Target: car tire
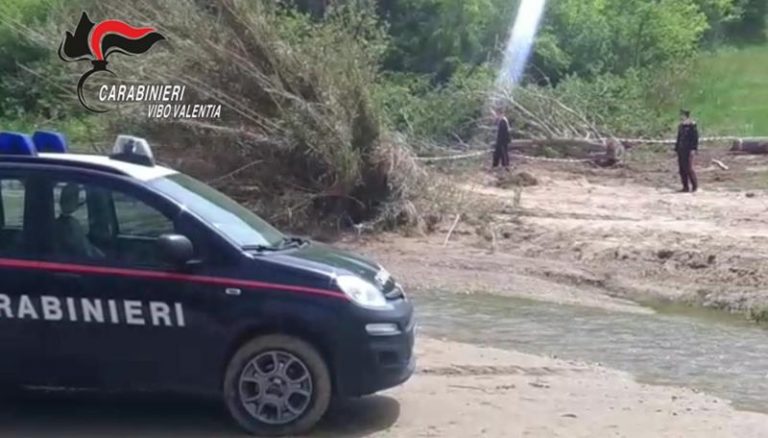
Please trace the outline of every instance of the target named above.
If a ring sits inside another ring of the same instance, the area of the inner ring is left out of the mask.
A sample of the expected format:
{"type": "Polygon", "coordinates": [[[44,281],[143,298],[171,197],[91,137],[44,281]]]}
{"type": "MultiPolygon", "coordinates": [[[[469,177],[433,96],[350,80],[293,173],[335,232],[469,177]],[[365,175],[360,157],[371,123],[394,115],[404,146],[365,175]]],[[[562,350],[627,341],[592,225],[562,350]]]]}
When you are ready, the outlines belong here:
{"type": "Polygon", "coordinates": [[[332,396],[332,384],[327,364],[317,350],[307,342],[295,337],[283,335],[266,335],[254,339],[242,345],[229,362],[226,371],[223,386],[224,401],[229,412],[239,425],[249,433],[260,436],[282,436],[304,434],[314,427],[327,411],[332,396]],[[279,404],[290,405],[291,410],[278,408],[279,404]],[[284,394],[296,390],[288,396],[284,394]]]}

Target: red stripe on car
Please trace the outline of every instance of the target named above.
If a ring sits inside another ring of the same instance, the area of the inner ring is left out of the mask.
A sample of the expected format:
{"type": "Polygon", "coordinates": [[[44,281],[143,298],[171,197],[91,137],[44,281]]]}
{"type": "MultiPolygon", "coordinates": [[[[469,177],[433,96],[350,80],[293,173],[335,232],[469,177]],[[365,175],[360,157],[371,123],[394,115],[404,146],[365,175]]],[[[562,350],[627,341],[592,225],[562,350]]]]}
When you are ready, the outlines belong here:
{"type": "Polygon", "coordinates": [[[0,267],[41,270],[90,274],[107,275],[160,280],[181,281],[214,285],[240,287],[258,289],[278,290],[292,292],[324,296],[342,299],[347,299],[344,294],[330,290],[301,286],[263,282],[251,280],[207,276],[158,271],[119,268],[74,264],[0,258],[0,267]]]}

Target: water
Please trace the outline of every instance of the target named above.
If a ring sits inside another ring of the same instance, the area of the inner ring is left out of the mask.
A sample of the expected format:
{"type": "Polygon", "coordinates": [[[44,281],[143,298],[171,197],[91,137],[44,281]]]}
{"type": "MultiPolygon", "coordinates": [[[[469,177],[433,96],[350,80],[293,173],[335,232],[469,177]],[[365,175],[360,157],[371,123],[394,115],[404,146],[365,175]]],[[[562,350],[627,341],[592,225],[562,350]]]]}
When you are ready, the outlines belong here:
{"type": "Polygon", "coordinates": [[[730,400],[739,408],[768,413],[768,330],[724,315],[704,311],[679,313],[665,308],[657,315],[641,315],[487,295],[465,295],[433,292],[414,294],[420,328],[430,336],[569,359],[600,363],[609,367],[630,372],[644,382],[691,387],[730,400]]]}
{"type": "Polygon", "coordinates": [[[497,78],[497,89],[510,89],[520,81],[531,53],[536,35],[543,15],[546,0],[521,0],[505,51],[502,65],[497,78]]]}

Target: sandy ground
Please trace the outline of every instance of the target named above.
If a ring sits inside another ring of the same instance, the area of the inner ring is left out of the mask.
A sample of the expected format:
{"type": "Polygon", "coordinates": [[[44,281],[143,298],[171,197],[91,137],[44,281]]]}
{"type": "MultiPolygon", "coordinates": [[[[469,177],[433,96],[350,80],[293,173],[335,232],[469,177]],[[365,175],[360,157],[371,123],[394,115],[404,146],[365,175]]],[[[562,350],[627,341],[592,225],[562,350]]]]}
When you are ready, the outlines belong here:
{"type": "Polygon", "coordinates": [[[485,222],[468,215],[460,221],[446,246],[443,241],[453,221],[445,220],[434,234],[413,238],[391,235],[347,239],[346,245],[380,259],[410,287],[436,287],[464,292],[478,290],[630,311],[646,311],[624,299],[639,301],[673,300],[759,315],[768,310],[768,214],[768,177],[761,171],[768,162],[767,157],[719,156],[730,168],[727,172],[713,166],[701,166],[702,191],[694,194],[679,194],[673,160],[663,160],[643,169],[597,169],[576,165],[561,168],[524,164],[517,169],[534,175],[539,184],[524,188],[517,201],[514,189],[499,187],[497,176],[488,172],[471,174],[456,184],[470,196],[488,203],[485,222]]]}
{"type": "Polygon", "coordinates": [[[636,383],[628,375],[598,367],[498,350],[423,339],[420,350],[424,363],[418,376],[411,383],[391,393],[401,402],[401,415],[393,427],[381,436],[407,437],[424,436],[447,437],[719,437],[759,437],[768,435],[768,416],[734,411],[723,401],[685,389],[649,386],[636,383]]]}
{"type": "MultiPolygon", "coordinates": [[[[467,293],[480,291],[631,312],[650,312],[634,302],[674,301],[719,308],[760,319],[768,305],[768,264],[768,202],[766,157],[716,155],[705,151],[700,158],[700,179],[704,189],[695,194],[679,194],[674,161],[663,157],[613,170],[528,164],[517,168],[534,176],[538,183],[517,193],[499,182],[499,177],[486,171],[457,179],[461,190],[492,205],[484,221],[465,214],[445,243],[452,221],[447,220],[431,235],[407,238],[397,235],[349,238],[344,244],[380,260],[416,294],[422,288],[467,293]],[[709,165],[711,157],[726,163],[728,171],[709,165]]],[[[406,409],[386,436],[429,436],[698,437],[719,436],[768,437],[767,416],[734,411],[726,402],[685,389],[649,386],[636,383],[630,376],[611,370],[471,346],[425,341],[422,353],[425,368],[410,384],[393,392],[406,409]]]]}
{"type": "MultiPolygon", "coordinates": [[[[686,389],[638,384],[627,374],[590,365],[430,339],[420,338],[417,347],[419,363],[417,374],[403,386],[379,395],[345,402],[335,407],[312,437],[391,437],[395,438],[440,437],[460,438],[473,437],[759,437],[768,436],[768,415],[734,411],[725,401],[686,389]]],[[[244,436],[233,425],[219,404],[214,402],[152,397],[144,400],[66,396],[35,395],[23,400],[6,401],[0,404],[0,436],[39,437],[163,437],[244,436]]]]}

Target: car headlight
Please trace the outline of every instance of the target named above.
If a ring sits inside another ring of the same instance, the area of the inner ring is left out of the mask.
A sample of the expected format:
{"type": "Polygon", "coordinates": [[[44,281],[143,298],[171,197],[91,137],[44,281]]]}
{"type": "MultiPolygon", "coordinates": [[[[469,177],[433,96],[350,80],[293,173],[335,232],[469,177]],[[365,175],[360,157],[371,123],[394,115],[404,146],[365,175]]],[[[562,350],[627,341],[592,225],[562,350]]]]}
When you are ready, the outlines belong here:
{"type": "Polygon", "coordinates": [[[343,275],[336,278],[337,285],[349,298],[359,305],[363,307],[375,309],[387,309],[392,307],[386,300],[381,290],[369,282],[359,277],[350,275],[343,275]]]}

